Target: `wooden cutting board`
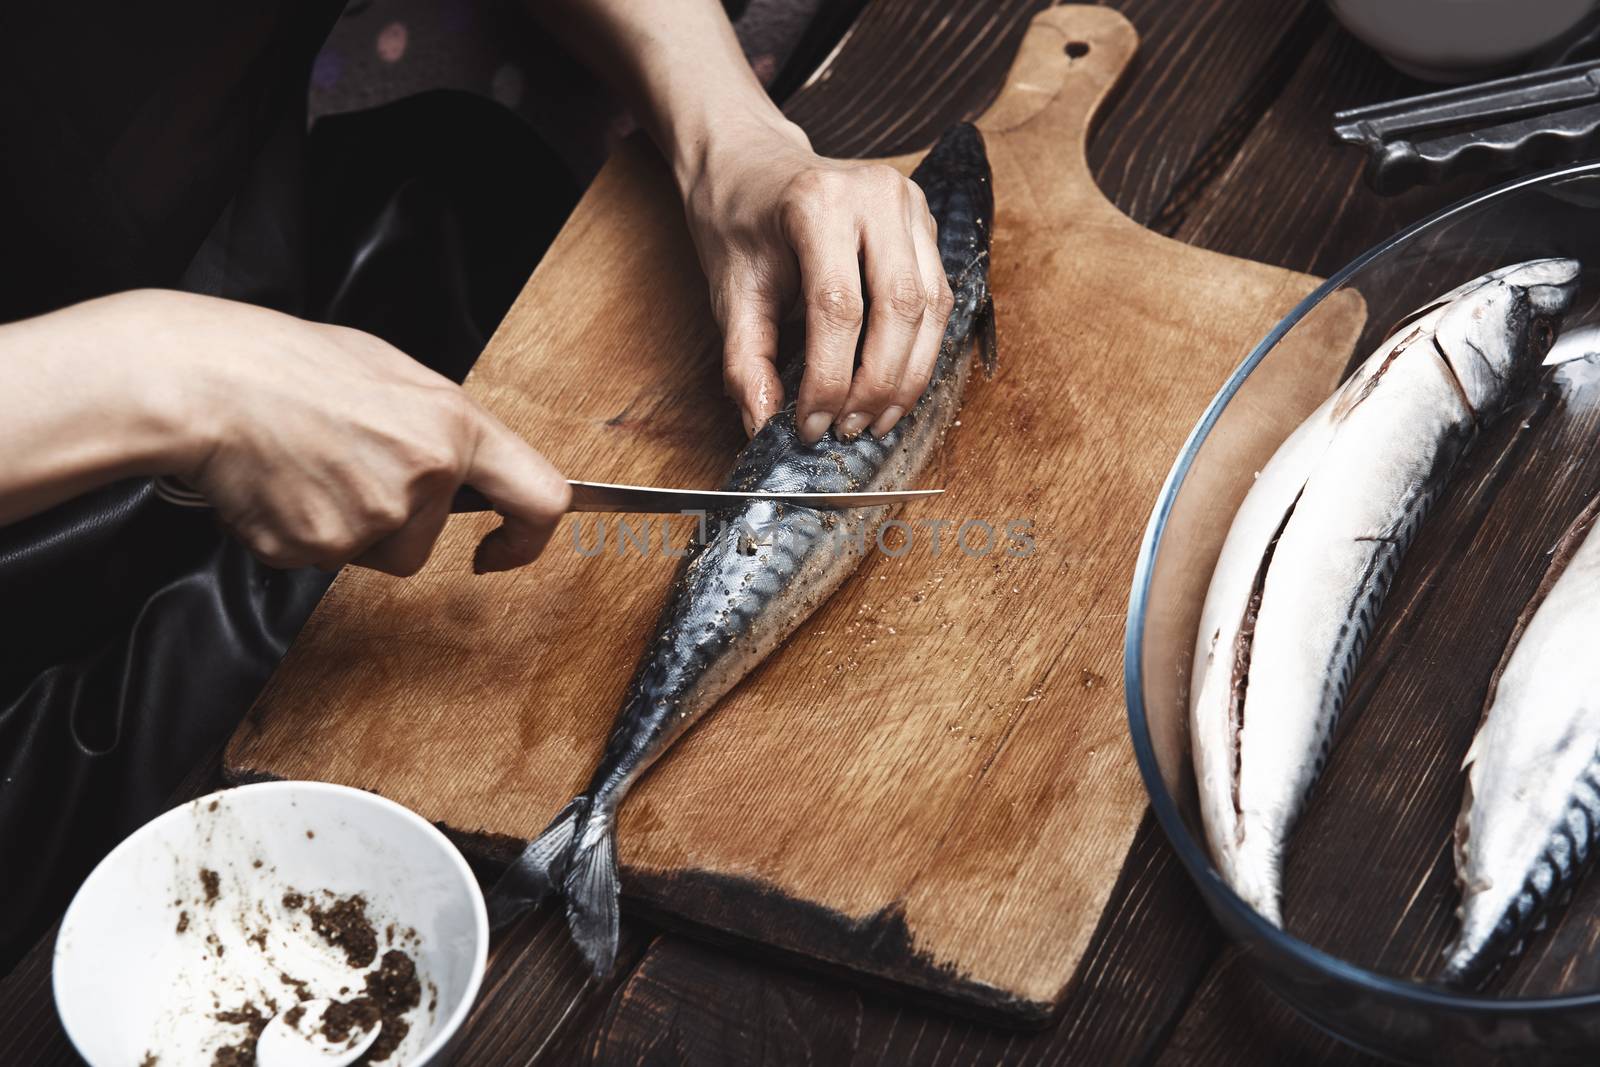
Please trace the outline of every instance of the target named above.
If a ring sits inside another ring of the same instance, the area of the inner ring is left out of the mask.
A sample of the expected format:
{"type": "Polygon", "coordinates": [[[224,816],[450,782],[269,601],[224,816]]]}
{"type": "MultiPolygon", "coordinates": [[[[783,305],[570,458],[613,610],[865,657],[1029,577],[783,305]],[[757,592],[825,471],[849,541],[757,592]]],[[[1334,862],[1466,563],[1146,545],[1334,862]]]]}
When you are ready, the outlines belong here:
{"type": "MultiPolygon", "coordinates": [[[[1114,11],[1087,6],[1052,9],[1033,20],[1002,94],[978,121],[988,141],[997,206],[991,277],[997,307],[1000,373],[972,382],[960,423],[926,482],[949,492],[903,510],[913,535],[868,560],[850,583],[663,760],[630,798],[619,825],[625,909],[1028,1024],[1047,1020],[1085,954],[1145,805],[1124,727],[1120,654],[1134,554],[1159,484],[1192,425],[1227,374],[1316,279],[1203,251],[1149,233],[1120,214],[1093,185],[1083,151],[1091,117],[1137,47],[1134,29],[1114,11]],[[1032,521],[1031,555],[961,553],[949,527],[936,554],[926,520],[1032,521]]],[[[454,518],[426,571],[407,581],[351,568],[340,575],[227,750],[233,778],[313,778],[376,790],[453,829],[497,841],[531,837],[587,779],[674,569],[659,552],[617,554],[615,518],[605,520],[606,552],[592,553],[603,524],[594,517],[569,518],[536,566],[483,578],[470,573],[471,549],[492,519],[454,518]]],[[[723,477],[743,437],[720,383],[719,344],[698,266],[665,167],[649,147],[633,142],[607,164],[509,313],[468,381],[468,390],[571,475],[601,480],[711,487],[723,477]]],[[[1303,357],[1318,375],[1283,383],[1282,402],[1260,412],[1287,432],[1347,360],[1363,318],[1356,304],[1322,320],[1303,357]]]]}

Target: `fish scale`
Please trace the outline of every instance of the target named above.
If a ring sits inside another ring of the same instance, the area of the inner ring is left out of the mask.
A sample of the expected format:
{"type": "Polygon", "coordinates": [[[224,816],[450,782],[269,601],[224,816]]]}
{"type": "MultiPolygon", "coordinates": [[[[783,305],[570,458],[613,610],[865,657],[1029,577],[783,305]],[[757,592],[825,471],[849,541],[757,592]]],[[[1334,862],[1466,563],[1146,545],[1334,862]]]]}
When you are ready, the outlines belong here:
{"type": "Polygon", "coordinates": [[[1600,700],[1600,667],[1590,649],[1592,635],[1600,625],[1600,539],[1593,535],[1600,499],[1593,498],[1555,545],[1545,576],[1518,621],[1492,679],[1483,716],[1463,765],[1468,775],[1455,833],[1455,867],[1461,897],[1458,934],[1446,951],[1437,978],[1444,983],[1468,987],[1481,985],[1509,958],[1515,956],[1570,896],[1600,844],[1600,700]]]}
{"type": "MultiPolygon", "coordinates": [[[[615,957],[619,926],[615,839],[616,812],[635,781],[683,734],[785,639],[855,571],[889,509],[882,507],[828,511],[758,499],[709,513],[702,533],[689,547],[589,783],[524,851],[489,893],[491,920],[499,927],[554,891],[564,894],[573,939],[597,973],[609,970],[615,957]]],[[[971,369],[975,339],[992,369],[993,346],[987,271],[993,200],[982,135],[964,123],[947,132],[912,173],[938,226],[938,248],[954,300],[929,385],[914,407],[888,433],[841,439],[831,431],[812,444],[798,437],[793,402],[769,420],[738,455],[723,488],[739,491],[835,493],[909,488],[932,458],[957,414],[971,369]]],[[[785,373],[785,395],[796,395],[800,367],[785,373]]]]}
{"type": "Polygon", "coordinates": [[[1287,838],[1332,749],[1334,731],[1389,587],[1433,502],[1474,436],[1534,374],[1576,289],[1578,263],[1552,259],[1515,264],[1470,281],[1410,314],[1338,390],[1289,437],[1255,479],[1230,526],[1203,605],[1190,688],[1190,729],[1202,818],[1213,857],[1228,884],[1266,919],[1280,924],[1282,868],[1287,838]]]}

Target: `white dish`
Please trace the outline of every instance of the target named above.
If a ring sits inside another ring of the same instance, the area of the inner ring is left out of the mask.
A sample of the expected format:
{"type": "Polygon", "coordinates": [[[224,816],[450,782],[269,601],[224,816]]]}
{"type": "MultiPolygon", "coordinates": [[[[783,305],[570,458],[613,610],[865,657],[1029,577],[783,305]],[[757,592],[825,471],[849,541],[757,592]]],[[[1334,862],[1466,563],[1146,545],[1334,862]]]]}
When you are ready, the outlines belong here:
{"type": "Polygon", "coordinates": [[[1574,29],[1596,6],[1596,0],[1328,0],[1330,8],[1347,29],[1403,72],[1429,81],[1458,82],[1505,73],[1540,49],[1555,42],[1574,29]]]}
{"type": "Polygon", "coordinates": [[[325,903],[359,894],[377,931],[377,958],[393,945],[414,958],[422,1002],[405,1016],[412,1031],[384,1064],[418,1067],[440,1056],[467,1016],[481,984],[488,944],[487,916],[481,892],[463,858],[439,831],[415,814],[374,794],[319,782],[276,782],[231,789],[183,805],[144,825],[104,858],[80,888],[62,922],[55,949],[53,984],[56,1004],[69,1038],[91,1067],[135,1067],[153,1054],[159,1063],[209,1062],[216,1047],[248,1029],[219,1024],[214,1015],[274,997],[286,1008],[296,993],[280,976],[287,973],[319,996],[359,995],[362,980],[340,952],[312,931],[306,908],[285,906],[285,892],[300,892],[325,903]],[[215,899],[207,904],[201,869],[217,873],[215,899]]]}

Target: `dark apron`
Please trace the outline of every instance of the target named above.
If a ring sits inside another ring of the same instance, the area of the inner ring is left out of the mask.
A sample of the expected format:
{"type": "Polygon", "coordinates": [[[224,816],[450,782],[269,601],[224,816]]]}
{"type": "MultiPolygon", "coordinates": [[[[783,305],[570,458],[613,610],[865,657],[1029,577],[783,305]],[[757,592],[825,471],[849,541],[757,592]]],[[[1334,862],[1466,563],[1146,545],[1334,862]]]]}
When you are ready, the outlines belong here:
{"type": "MultiPolygon", "coordinates": [[[[17,4],[0,16],[0,321],[36,314],[89,297],[141,286],[175,286],[372,331],[447,376],[461,380],[576,200],[577,188],[553,153],[519,120],[489,100],[437,91],[374,110],[322,119],[305,134],[305,85],[311,59],[339,10],[337,3],[176,3],[17,4]]],[[[0,974],[51,922],[99,856],[162,808],[186,772],[223,742],[248,708],[332,579],[316,569],[280,571],[262,565],[221,532],[208,514],[166,505],[141,479],[109,486],[0,530],[0,974]]]]}

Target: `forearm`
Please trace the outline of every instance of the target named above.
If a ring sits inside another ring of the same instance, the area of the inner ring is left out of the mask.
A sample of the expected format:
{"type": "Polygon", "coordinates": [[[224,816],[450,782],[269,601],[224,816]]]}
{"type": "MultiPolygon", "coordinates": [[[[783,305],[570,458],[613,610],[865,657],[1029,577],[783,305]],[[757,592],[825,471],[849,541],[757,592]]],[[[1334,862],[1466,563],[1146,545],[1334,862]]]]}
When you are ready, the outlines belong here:
{"type": "Polygon", "coordinates": [[[721,146],[737,144],[753,135],[777,132],[797,145],[809,147],[803,132],[784,118],[751,71],[724,11],[717,0],[526,0],[529,10],[592,69],[610,82],[667,157],[681,189],[688,189],[721,146]]]}
{"type": "Polygon", "coordinates": [[[0,482],[0,524],[11,522],[120,477],[180,470],[194,444],[182,414],[182,382],[163,365],[146,359],[148,318],[139,304],[146,294],[131,293],[88,302],[47,315],[0,326],[0,482]]]}

